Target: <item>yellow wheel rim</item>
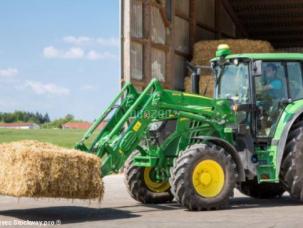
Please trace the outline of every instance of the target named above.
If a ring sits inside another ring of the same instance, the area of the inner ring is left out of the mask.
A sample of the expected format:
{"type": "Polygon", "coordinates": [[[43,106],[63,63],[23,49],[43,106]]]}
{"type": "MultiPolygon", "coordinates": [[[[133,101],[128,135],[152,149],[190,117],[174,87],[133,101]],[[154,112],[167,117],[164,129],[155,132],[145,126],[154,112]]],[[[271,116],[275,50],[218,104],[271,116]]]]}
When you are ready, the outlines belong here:
{"type": "Polygon", "coordinates": [[[152,168],[145,168],[144,171],[144,181],[147,188],[153,192],[159,193],[167,191],[170,187],[170,186],[169,182],[156,182],[151,179],[151,174],[152,168]]]}
{"type": "Polygon", "coordinates": [[[221,165],[217,162],[213,160],[204,160],[197,164],[193,171],[192,180],[194,188],[198,194],[202,196],[202,197],[209,198],[216,197],[222,191],[224,184],[225,177],[223,169],[221,165]]]}

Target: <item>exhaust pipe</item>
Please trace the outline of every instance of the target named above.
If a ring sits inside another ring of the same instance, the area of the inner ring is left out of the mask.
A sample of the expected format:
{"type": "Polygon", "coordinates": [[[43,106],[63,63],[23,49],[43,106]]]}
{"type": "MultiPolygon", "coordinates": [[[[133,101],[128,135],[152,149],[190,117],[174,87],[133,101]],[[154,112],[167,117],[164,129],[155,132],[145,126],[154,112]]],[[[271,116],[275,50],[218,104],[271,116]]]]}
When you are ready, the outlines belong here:
{"type": "Polygon", "coordinates": [[[191,70],[192,86],[192,93],[199,94],[199,80],[201,73],[201,68],[192,64],[189,62],[187,62],[187,67],[190,72],[191,70]]]}
{"type": "Polygon", "coordinates": [[[199,80],[201,71],[200,68],[197,68],[196,70],[192,72],[192,92],[196,94],[197,94],[201,93],[199,91],[199,80]]]}

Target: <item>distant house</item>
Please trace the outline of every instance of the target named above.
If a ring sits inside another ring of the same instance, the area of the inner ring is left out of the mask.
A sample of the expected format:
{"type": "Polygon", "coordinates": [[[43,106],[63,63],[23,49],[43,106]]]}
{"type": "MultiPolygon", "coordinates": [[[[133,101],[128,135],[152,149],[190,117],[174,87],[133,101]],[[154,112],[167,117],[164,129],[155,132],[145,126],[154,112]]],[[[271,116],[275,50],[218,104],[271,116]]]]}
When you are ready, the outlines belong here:
{"type": "MultiPolygon", "coordinates": [[[[93,124],[89,122],[77,122],[71,121],[73,122],[69,122],[62,125],[62,128],[65,129],[87,129],[93,124]]],[[[98,127],[98,129],[102,129],[105,125],[106,123],[104,120],[98,127]]]]}
{"type": "Polygon", "coordinates": [[[34,123],[17,122],[13,123],[0,123],[0,128],[13,129],[38,129],[41,127],[38,124],[34,123]]]}

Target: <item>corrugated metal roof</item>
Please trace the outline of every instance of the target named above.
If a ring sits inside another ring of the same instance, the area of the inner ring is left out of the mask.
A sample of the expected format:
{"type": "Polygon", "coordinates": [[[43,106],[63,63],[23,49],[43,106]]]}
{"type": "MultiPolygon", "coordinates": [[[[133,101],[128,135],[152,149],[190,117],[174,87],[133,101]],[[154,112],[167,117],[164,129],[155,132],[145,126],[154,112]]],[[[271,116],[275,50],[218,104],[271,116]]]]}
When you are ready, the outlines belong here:
{"type": "Polygon", "coordinates": [[[248,34],[249,38],[267,40],[271,42],[275,48],[295,47],[299,47],[303,46],[303,38],[302,34],[303,30],[303,0],[229,0],[235,12],[242,23],[248,34]]]}

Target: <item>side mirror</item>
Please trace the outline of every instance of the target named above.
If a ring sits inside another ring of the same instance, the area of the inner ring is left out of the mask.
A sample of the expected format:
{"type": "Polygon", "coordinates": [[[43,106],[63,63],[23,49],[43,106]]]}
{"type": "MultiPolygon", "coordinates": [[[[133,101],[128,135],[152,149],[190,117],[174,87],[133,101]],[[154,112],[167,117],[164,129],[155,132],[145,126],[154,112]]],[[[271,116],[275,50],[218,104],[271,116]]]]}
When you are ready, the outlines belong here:
{"type": "Polygon", "coordinates": [[[253,64],[252,70],[253,72],[252,71],[253,76],[258,76],[262,75],[262,61],[260,60],[256,60],[258,61],[254,61],[253,64]]]}

